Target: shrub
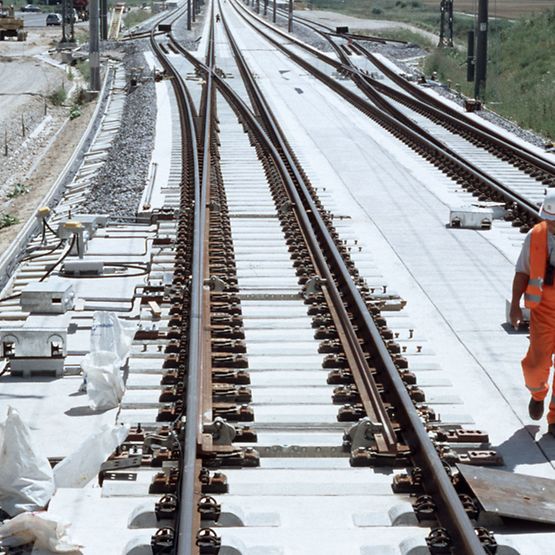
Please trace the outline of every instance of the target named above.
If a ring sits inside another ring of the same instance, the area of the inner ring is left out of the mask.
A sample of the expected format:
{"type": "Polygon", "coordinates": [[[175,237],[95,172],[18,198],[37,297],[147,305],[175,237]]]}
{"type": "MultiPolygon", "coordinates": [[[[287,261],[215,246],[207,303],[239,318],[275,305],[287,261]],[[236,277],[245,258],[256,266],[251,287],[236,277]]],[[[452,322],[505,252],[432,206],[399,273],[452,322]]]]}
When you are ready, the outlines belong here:
{"type": "Polygon", "coordinates": [[[16,217],[8,213],[4,214],[0,214],[0,229],[3,229],[19,223],[20,223],[20,220],[16,217]]]}
{"type": "Polygon", "coordinates": [[[14,186],[12,190],[6,195],[8,199],[13,199],[25,194],[29,192],[29,189],[23,184],[18,182],[14,186]]]}
{"type": "Polygon", "coordinates": [[[48,96],[48,100],[55,106],[61,106],[66,99],[67,98],[67,94],[64,87],[62,85],[48,96]]]}

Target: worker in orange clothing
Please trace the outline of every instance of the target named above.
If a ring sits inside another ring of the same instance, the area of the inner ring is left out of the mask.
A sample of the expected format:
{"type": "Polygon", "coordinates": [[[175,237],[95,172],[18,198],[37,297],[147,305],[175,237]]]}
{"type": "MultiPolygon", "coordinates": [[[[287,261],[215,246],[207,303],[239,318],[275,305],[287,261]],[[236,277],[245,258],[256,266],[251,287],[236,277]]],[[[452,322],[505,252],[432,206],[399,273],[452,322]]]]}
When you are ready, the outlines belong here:
{"type": "MultiPolygon", "coordinates": [[[[526,237],[517,263],[513,282],[510,315],[511,323],[516,329],[522,319],[522,311],[520,307],[520,299],[524,293],[525,306],[530,309],[530,343],[528,351],[522,363],[525,384],[530,392],[529,415],[534,420],[540,420],[544,412],[544,401],[549,391],[548,381],[555,351],[555,288],[554,283],[555,261],[555,188],[547,193],[540,210],[541,223],[535,225],[526,237]]],[[[549,409],[547,417],[549,433],[555,437],[555,378],[549,404],[549,409]]]]}

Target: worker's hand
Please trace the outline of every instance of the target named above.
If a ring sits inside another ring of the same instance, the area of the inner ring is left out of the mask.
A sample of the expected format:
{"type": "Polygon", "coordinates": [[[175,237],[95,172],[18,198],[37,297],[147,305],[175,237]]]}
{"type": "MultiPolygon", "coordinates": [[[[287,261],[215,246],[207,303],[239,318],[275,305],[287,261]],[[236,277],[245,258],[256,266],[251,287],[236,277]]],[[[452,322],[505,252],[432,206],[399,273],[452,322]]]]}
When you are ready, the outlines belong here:
{"type": "Polygon", "coordinates": [[[510,322],[514,329],[517,330],[521,321],[523,320],[523,315],[522,310],[519,305],[513,305],[512,303],[510,310],[510,322]]]}

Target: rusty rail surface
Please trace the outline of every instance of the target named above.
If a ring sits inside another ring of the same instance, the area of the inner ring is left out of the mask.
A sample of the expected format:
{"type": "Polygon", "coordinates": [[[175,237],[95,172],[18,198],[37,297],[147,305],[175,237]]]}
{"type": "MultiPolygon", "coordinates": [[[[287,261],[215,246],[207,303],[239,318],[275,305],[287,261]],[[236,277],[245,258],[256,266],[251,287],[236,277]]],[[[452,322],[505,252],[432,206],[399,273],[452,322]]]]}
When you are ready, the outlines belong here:
{"type": "Polygon", "coordinates": [[[203,315],[204,253],[205,248],[203,228],[206,216],[204,210],[206,189],[202,187],[201,179],[206,173],[199,160],[197,118],[193,104],[181,75],[175,70],[167,59],[165,51],[155,39],[155,29],[151,33],[151,46],[165,70],[172,77],[171,81],[177,98],[183,142],[182,187],[180,213],[175,215],[178,219],[176,267],[173,284],[181,290],[184,316],[188,315],[188,322],[182,329],[179,341],[179,368],[186,383],[183,410],[185,414],[185,431],[182,449],[182,461],[179,480],[179,520],[174,541],[182,547],[182,554],[194,553],[195,522],[200,522],[197,509],[197,456],[200,437],[200,410],[198,393],[202,367],[203,315]],[[192,245],[192,249],[186,248],[188,242],[192,245]]]}
{"type": "MultiPolygon", "coordinates": [[[[441,514],[440,521],[447,528],[459,553],[483,553],[479,539],[449,478],[434,445],[431,441],[390,353],[381,336],[367,305],[367,299],[363,297],[346,264],[343,255],[339,250],[324,218],[310,191],[311,187],[297,163],[277,123],[233,41],[233,37],[229,36],[239,66],[258,114],[254,115],[225,81],[215,76],[216,85],[266,151],[272,158],[278,169],[292,201],[292,208],[302,227],[303,234],[309,245],[321,278],[322,289],[329,293],[332,308],[343,314],[337,322],[355,341],[350,342],[348,336],[343,344],[346,352],[355,343],[360,346],[354,325],[358,326],[366,351],[362,355],[354,369],[361,379],[357,382],[361,393],[365,391],[372,399],[373,378],[367,364],[370,359],[381,379],[391,388],[405,436],[412,447],[411,454],[414,462],[422,467],[427,491],[433,495],[441,514]],[[344,303],[351,313],[347,316],[344,303]]],[[[195,60],[176,44],[174,46],[180,50],[206,74],[210,73],[210,69],[195,60]]],[[[381,416],[381,411],[371,411],[375,408],[371,401],[369,416],[381,416]]],[[[384,448],[388,445],[387,432],[384,437],[384,448]]],[[[377,437],[376,444],[380,445],[383,438],[377,437]]],[[[356,356],[349,359],[351,363],[358,361],[356,356]]],[[[400,454],[390,449],[394,458],[400,454]]],[[[391,422],[385,413],[384,423],[391,422]]],[[[383,405],[378,395],[378,406],[383,405]]]]}

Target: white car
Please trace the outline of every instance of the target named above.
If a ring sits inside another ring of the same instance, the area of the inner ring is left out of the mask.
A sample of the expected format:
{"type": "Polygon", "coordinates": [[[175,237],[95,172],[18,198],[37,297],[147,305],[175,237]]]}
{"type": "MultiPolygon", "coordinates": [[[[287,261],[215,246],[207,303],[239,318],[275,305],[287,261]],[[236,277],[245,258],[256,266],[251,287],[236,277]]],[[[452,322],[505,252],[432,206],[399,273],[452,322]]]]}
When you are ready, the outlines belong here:
{"type": "Polygon", "coordinates": [[[61,26],[62,22],[62,17],[60,14],[56,13],[51,13],[47,15],[46,20],[46,25],[49,26],[61,26]]]}

